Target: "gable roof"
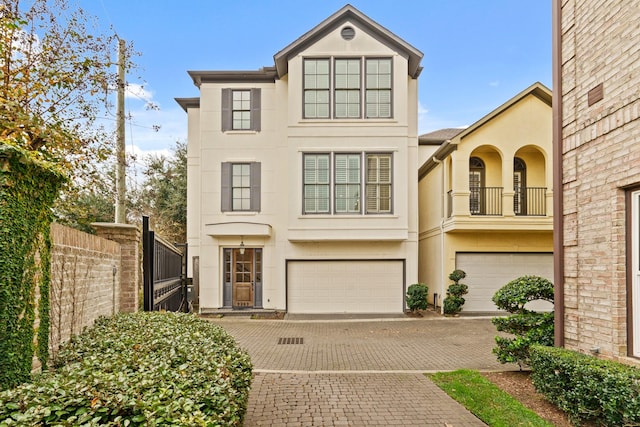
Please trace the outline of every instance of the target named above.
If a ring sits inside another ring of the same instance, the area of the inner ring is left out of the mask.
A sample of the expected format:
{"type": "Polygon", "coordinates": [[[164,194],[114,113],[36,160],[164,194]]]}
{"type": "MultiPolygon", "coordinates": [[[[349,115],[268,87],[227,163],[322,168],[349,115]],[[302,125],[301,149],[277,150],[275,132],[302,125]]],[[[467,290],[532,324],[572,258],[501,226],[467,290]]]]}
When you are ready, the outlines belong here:
{"type": "MultiPolygon", "coordinates": [[[[536,97],[545,103],[550,107],[552,106],[552,91],[540,82],[536,82],[473,124],[467,128],[461,129],[458,133],[443,141],[439,148],[433,154],[419,169],[419,180],[421,179],[439,163],[457,149],[457,145],[462,139],[480,128],[485,124],[495,118],[526,97],[532,95],[536,97]]],[[[430,133],[441,136],[446,134],[453,129],[444,129],[430,133]]],[[[429,144],[422,144],[422,138],[431,134],[426,134],[419,137],[421,145],[431,145],[429,144]]]]}
{"type": "Polygon", "coordinates": [[[514,105],[529,95],[533,95],[551,107],[552,105],[552,91],[540,82],[536,82],[513,97],[492,111],[476,122],[459,133],[456,137],[461,139],[482,127],[485,124],[501,114],[514,105]]]}
{"type": "Polygon", "coordinates": [[[347,4],[325,20],[274,55],[274,59],[277,73],[280,78],[288,73],[288,60],[346,22],[349,21],[356,23],[365,29],[368,33],[376,38],[383,43],[406,56],[408,60],[409,75],[413,78],[417,78],[422,70],[420,63],[423,53],[382,26],[368,17],[351,5],[347,4]]]}

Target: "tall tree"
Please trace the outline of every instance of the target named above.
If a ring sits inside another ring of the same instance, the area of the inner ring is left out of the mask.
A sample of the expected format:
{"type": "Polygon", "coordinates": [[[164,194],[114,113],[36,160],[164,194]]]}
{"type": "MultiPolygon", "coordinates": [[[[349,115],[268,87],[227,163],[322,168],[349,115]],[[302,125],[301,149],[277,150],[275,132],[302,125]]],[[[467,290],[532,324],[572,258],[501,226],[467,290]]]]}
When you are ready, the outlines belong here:
{"type": "Polygon", "coordinates": [[[109,91],[115,87],[116,71],[112,58],[116,49],[116,35],[96,35],[92,19],[79,7],[72,7],[67,0],[0,0],[0,138],[3,142],[29,150],[34,156],[61,164],[71,174],[93,161],[103,159],[108,152],[106,132],[95,121],[108,107],[109,91]]]}
{"type": "Polygon", "coordinates": [[[168,157],[160,155],[150,156],[145,160],[145,181],[134,202],[135,209],[141,214],[149,215],[152,226],[157,233],[171,242],[181,243],[186,241],[186,209],[187,187],[187,148],[186,143],[178,141],[173,149],[172,155],[168,157]]]}

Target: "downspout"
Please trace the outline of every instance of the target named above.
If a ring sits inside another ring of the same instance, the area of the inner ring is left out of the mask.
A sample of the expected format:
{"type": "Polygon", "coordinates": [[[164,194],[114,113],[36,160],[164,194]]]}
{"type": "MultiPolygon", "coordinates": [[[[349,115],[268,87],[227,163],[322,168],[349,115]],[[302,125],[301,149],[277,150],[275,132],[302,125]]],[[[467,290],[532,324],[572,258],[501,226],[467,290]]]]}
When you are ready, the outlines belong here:
{"type": "Polygon", "coordinates": [[[565,341],[565,325],[564,268],[563,196],[563,162],[562,99],[562,0],[553,0],[552,25],[553,94],[552,99],[553,121],[553,193],[554,267],[554,343],[556,347],[564,347],[565,341]]]}
{"type": "MultiPolygon", "coordinates": [[[[444,269],[445,265],[444,242],[444,224],[446,211],[445,170],[443,161],[438,159],[435,156],[431,159],[436,163],[441,165],[441,179],[442,183],[441,196],[441,217],[439,226],[440,230],[440,254],[441,258],[440,269],[440,290],[439,295],[441,299],[444,294],[444,269]]],[[[440,305],[441,314],[444,314],[443,304],[440,305]]],[[[437,302],[434,298],[434,305],[437,306],[437,302]]],[[[450,143],[450,141],[445,141],[445,143],[450,143]]]]}

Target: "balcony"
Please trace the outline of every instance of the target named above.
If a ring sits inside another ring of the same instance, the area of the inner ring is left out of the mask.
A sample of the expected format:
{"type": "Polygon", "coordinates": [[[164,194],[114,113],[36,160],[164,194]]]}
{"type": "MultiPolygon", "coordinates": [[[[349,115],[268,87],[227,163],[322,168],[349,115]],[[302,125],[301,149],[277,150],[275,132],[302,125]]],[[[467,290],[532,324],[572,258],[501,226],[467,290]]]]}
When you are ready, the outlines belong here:
{"type": "Polygon", "coordinates": [[[471,215],[498,216],[502,215],[502,197],[503,187],[475,187],[470,188],[469,203],[469,207],[471,215]]]}
{"type": "Polygon", "coordinates": [[[546,216],[546,187],[516,187],[514,195],[514,213],[518,216],[546,216]]]}

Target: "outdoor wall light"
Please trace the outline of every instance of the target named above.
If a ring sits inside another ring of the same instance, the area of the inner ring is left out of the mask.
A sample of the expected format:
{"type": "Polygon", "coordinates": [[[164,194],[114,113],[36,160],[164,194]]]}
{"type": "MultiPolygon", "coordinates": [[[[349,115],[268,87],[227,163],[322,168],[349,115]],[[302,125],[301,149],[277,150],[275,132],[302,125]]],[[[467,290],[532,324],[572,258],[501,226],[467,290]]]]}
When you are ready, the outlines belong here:
{"type": "Polygon", "coordinates": [[[245,253],[245,246],[243,241],[243,237],[241,237],[241,241],[240,245],[239,250],[240,255],[244,255],[245,253]]]}

